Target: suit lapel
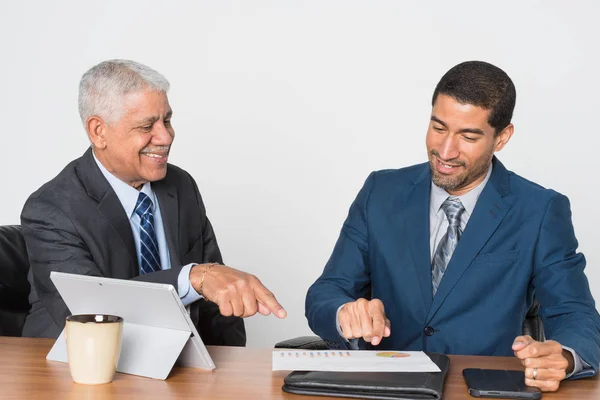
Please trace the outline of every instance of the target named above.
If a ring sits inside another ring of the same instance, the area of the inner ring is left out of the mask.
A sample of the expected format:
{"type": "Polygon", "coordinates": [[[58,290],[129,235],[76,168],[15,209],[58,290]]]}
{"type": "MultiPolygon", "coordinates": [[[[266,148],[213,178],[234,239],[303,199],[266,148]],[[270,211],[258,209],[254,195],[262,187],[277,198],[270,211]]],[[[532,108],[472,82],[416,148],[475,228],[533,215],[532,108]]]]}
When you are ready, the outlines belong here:
{"type": "Polygon", "coordinates": [[[451,291],[497,228],[511,207],[503,198],[509,191],[508,172],[500,162],[494,156],[492,174],[486,186],[480,196],[463,234],[448,265],[432,304],[427,317],[427,323],[431,320],[451,291]]]}
{"type": "Polygon", "coordinates": [[[118,234],[125,247],[127,248],[131,263],[133,276],[139,275],[137,256],[136,250],[130,223],[128,218],[124,211],[123,206],[114,191],[111,188],[100,201],[97,208],[105,217],[118,234]]]}
{"type": "Polygon", "coordinates": [[[81,157],[81,161],[77,168],[77,173],[86,189],[88,195],[98,203],[97,208],[112,226],[119,236],[127,250],[130,257],[130,265],[131,273],[135,276],[139,274],[137,255],[130,223],[121,203],[116,194],[101,172],[94,159],[91,148],[81,157]]]}
{"type": "Polygon", "coordinates": [[[179,241],[178,236],[179,217],[178,200],[176,187],[165,183],[165,179],[152,183],[152,187],[155,192],[159,202],[161,214],[169,251],[171,265],[181,265],[180,254],[178,245],[179,241]]]}
{"type": "Polygon", "coordinates": [[[431,182],[429,166],[427,166],[424,170],[413,182],[412,190],[407,195],[402,206],[405,226],[403,230],[412,254],[413,264],[426,310],[430,308],[432,301],[432,292],[429,243],[429,210],[431,182]]]}

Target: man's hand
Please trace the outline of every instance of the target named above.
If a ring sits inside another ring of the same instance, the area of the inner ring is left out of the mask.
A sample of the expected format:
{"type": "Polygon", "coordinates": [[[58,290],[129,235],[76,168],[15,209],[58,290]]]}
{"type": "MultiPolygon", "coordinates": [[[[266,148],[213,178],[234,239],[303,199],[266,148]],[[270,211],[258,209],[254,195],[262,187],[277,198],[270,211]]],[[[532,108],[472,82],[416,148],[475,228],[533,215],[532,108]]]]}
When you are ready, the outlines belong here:
{"type": "Polygon", "coordinates": [[[383,304],[380,300],[376,299],[369,301],[363,298],[344,304],[340,310],[338,316],[341,329],[346,339],[352,339],[361,338],[375,346],[379,344],[383,337],[389,337],[391,333],[390,321],[386,318],[383,304]]]}
{"type": "Polygon", "coordinates": [[[190,281],[194,289],[203,295],[206,299],[215,303],[219,306],[220,313],[225,316],[250,317],[258,312],[264,315],[272,313],[279,318],[284,318],[288,315],[285,310],[278,302],[273,294],[253,275],[222,265],[201,264],[193,267],[190,272],[190,281]]]}
{"type": "Polygon", "coordinates": [[[517,337],[512,346],[515,355],[521,362],[525,369],[525,385],[537,387],[543,391],[556,391],[559,387],[561,380],[565,379],[566,375],[572,371],[574,367],[573,355],[568,351],[563,349],[559,343],[551,340],[543,342],[535,341],[530,335],[517,337]]]}

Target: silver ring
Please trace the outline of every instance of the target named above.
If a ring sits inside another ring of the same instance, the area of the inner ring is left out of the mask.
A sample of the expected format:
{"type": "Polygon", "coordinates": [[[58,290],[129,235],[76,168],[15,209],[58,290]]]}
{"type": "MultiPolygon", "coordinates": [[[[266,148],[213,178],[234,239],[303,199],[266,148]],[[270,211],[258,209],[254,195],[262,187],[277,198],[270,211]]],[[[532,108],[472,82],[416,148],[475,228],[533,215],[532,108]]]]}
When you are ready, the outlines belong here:
{"type": "Polygon", "coordinates": [[[537,376],[538,368],[533,368],[533,372],[532,379],[535,380],[536,380],[537,376]]]}

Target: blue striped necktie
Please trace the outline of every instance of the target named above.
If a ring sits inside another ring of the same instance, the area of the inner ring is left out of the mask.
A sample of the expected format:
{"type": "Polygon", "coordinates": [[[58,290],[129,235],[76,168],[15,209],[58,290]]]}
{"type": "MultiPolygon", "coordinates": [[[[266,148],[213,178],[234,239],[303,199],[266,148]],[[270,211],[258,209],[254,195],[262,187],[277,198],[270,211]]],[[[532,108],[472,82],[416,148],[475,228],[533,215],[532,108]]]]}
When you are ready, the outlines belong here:
{"type": "Polygon", "coordinates": [[[152,212],[152,208],[153,204],[151,199],[144,193],[140,192],[136,205],[135,213],[140,216],[140,251],[141,255],[140,274],[155,272],[161,270],[158,243],[154,227],[154,218],[152,212]]]}
{"type": "Polygon", "coordinates": [[[449,223],[446,234],[441,239],[435,252],[432,263],[432,281],[433,295],[435,296],[447,266],[462,234],[460,224],[461,216],[465,209],[461,202],[457,197],[449,196],[444,202],[441,207],[446,215],[449,223]]]}

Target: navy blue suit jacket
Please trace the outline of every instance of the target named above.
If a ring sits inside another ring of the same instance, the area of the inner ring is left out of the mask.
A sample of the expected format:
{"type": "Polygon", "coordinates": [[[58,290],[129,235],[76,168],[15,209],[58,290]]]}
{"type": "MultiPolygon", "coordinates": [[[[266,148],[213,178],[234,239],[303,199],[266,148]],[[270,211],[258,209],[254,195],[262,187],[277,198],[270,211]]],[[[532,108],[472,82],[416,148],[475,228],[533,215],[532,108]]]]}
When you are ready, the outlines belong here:
{"type": "MultiPolygon", "coordinates": [[[[567,197],[526,180],[509,171],[494,157],[492,175],[481,194],[435,296],[432,295],[430,251],[429,210],[431,174],[428,162],[402,169],[372,172],[351,207],[332,255],[321,276],[309,289],[306,300],[306,315],[311,329],[324,339],[345,345],[336,328],[336,313],[339,306],[362,297],[381,299],[391,322],[391,337],[384,338],[378,349],[418,350],[454,354],[512,356],[511,344],[521,334],[522,324],[534,295],[541,305],[540,313],[547,337],[573,349],[597,372],[600,359],[600,319],[584,273],[585,257],[578,251],[567,197]]],[[[361,348],[369,347],[361,341],[361,348]]]]}

